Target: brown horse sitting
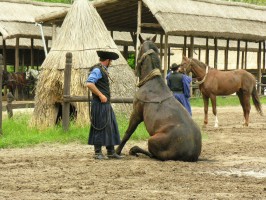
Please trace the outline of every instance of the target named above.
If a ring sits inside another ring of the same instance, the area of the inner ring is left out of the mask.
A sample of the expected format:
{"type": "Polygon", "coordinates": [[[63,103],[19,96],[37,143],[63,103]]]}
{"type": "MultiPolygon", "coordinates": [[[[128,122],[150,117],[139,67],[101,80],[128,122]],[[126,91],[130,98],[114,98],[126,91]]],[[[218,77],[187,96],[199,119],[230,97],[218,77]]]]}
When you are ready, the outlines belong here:
{"type": "Polygon", "coordinates": [[[203,97],[204,103],[204,127],[208,122],[208,111],[209,97],[211,100],[213,113],[216,117],[215,122],[215,127],[218,127],[218,120],[216,106],[216,96],[223,95],[229,95],[235,93],[238,95],[241,105],[243,109],[245,121],[243,125],[248,126],[249,122],[249,116],[251,108],[250,103],[250,97],[251,95],[255,107],[258,112],[263,115],[259,98],[256,88],[256,80],[252,74],[244,70],[222,71],[215,69],[211,68],[205,64],[195,59],[190,59],[184,56],[181,66],[181,70],[187,73],[191,71],[196,77],[198,81],[199,87],[203,97]]]}
{"type": "Polygon", "coordinates": [[[138,64],[136,68],[136,75],[140,78],[139,87],[134,99],[133,106],[133,112],[131,115],[129,125],[123,138],[120,145],[116,148],[116,153],[120,154],[124,146],[140,123],[144,121],[147,130],[150,136],[151,136],[148,141],[148,151],[142,149],[136,146],[130,149],[130,154],[138,156],[138,153],[142,153],[150,157],[162,160],[172,160],[193,161],[197,161],[201,151],[201,134],[200,129],[183,106],[174,98],[173,94],[165,83],[165,81],[161,75],[160,70],[160,60],[158,56],[158,49],[154,43],[156,36],[149,40],[144,41],[140,35],[141,46],[138,58],[138,64]]]}

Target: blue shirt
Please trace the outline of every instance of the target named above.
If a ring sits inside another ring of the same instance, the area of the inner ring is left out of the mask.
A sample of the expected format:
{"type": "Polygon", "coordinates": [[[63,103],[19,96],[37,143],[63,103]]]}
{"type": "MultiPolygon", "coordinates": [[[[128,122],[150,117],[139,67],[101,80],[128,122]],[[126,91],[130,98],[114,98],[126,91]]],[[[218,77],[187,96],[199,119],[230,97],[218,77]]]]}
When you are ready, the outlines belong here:
{"type": "MultiPolygon", "coordinates": [[[[89,83],[87,82],[93,83],[95,84],[98,80],[102,78],[102,74],[99,68],[94,68],[91,72],[89,76],[88,77],[86,82],[89,83]]],[[[104,67],[107,72],[108,68],[104,66],[104,67]]]]}

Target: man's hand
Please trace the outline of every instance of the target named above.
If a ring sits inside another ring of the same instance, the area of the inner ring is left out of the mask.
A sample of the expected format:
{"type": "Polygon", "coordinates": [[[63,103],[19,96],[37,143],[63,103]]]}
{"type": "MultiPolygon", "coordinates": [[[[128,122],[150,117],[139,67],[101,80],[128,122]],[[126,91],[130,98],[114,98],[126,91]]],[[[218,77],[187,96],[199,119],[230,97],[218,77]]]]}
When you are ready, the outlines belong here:
{"type": "Polygon", "coordinates": [[[101,103],[106,103],[107,101],[107,100],[106,96],[102,94],[102,95],[99,96],[99,97],[101,101],[101,103]]]}

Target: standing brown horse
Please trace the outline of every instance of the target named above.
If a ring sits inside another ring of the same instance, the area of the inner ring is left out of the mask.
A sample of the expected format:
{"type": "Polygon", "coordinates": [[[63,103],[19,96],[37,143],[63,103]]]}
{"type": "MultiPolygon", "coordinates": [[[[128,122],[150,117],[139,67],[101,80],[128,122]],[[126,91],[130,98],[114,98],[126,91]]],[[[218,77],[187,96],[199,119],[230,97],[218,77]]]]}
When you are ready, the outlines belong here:
{"type": "Polygon", "coordinates": [[[198,81],[199,87],[203,97],[204,103],[204,125],[208,124],[208,111],[209,97],[211,100],[213,113],[216,118],[215,123],[215,127],[218,127],[218,120],[216,106],[216,96],[223,95],[229,95],[235,93],[238,95],[241,105],[243,109],[245,121],[243,126],[248,126],[249,122],[249,116],[251,107],[250,104],[250,97],[251,95],[255,107],[258,112],[263,115],[259,98],[256,88],[256,80],[252,74],[244,70],[222,71],[215,69],[211,68],[205,64],[195,59],[190,59],[184,56],[181,66],[181,70],[187,73],[192,72],[196,77],[198,81]]]}
{"type": "Polygon", "coordinates": [[[141,45],[138,57],[138,64],[136,68],[136,73],[140,80],[138,85],[139,89],[135,96],[133,104],[133,111],[131,115],[129,125],[123,138],[120,145],[117,147],[116,152],[120,154],[124,146],[131,136],[139,124],[143,121],[150,136],[151,136],[148,141],[148,151],[142,149],[136,146],[131,148],[130,153],[132,155],[138,155],[138,153],[142,153],[150,157],[162,160],[172,160],[193,161],[197,161],[201,151],[201,133],[199,128],[186,110],[174,97],[161,75],[160,70],[160,60],[158,56],[158,49],[154,44],[156,37],[155,35],[151,40],[143,40],[141,36],[140,37],[141,45]]]}

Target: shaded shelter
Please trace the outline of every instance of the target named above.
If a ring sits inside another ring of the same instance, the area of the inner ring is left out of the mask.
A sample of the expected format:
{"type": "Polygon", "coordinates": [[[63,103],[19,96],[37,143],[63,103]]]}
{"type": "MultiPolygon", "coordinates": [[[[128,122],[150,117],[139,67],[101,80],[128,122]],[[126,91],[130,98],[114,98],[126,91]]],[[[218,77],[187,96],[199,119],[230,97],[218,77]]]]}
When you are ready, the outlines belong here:
{"type": "MultiPolygon", "coordinates": [[[[59,10],[69,7],[69,5],[57,3],[56,4],[52,3],[37,2],[28,0],[0,0],[0,6],[1,10],[0,15],[0,36],[2,36],[1,46],[4,57],[4,66],[6,69],[6,62],[15,66],[15,71],[19,71],[19,66],[20,60],[20,46],[25,47],[25,43],[29,46],[32,52],[31,53],[32,58],[31,65],[37,65],[38,63],[34,62],[35,60],[33,51],[36,46],[41,45],[43,50],[44,44],[39,44],[39,41],[36,41],[37,45],[33,44],[35,43],[35,39],[41,39],[40,27],[35,25],[35,17],[43,13],[59,10]],[[29,42],[25,42],[24,37],[25,38],[29,38],[31,40],[29,42]],[[11,51],[6,50],[11,48],[11,46],[15,50],[11,51]],[[13,58],[11,57],[15,57],[14,62],[10,62],[13,58]],[[8,40],[13,40],[11,42],[8,40]],[[12,43],[12,45],[9,44],[12,43]]],[[[47,41],[52,38],[52,27],[43,27],[44,38],[48,44],[47,41]]]]}
{"type": "MultiPolygon", "coordinates": [[[[66,59],[66,52],[72,52],[72,65],[70,89],[70,94],[74,96],[85,96],[89,93],[85,83],[90,67],[99,62],[96,50],[114,51],[119,55],[119,59],[112,62],[113,67],[110,68],[110,75],[114,81],[111,85],[111,93],[113,97],[133,97],[135,89],[135,82],[133,70],[128,65],[116,46],[98,13],[92,5],[86,0],[76,0],[70,9],[65,18],[60,30],[54,40],[51,49],[42,65],[42,69],[37,83],[35,101],[35,106],[33,116],[31,120],[31,124],[37,126],[51,126],[55,124],[58,118],[63,95],[64,75],[64,71],[66,59]]],[[[87,123],[89,119],[88,108],[88,103],[76,102],[72,104],[76,115],[76,122],[82,124],[87,123]]],[[[122,106],[119,108],[123,109],[126,108],[122,106]]]]}

